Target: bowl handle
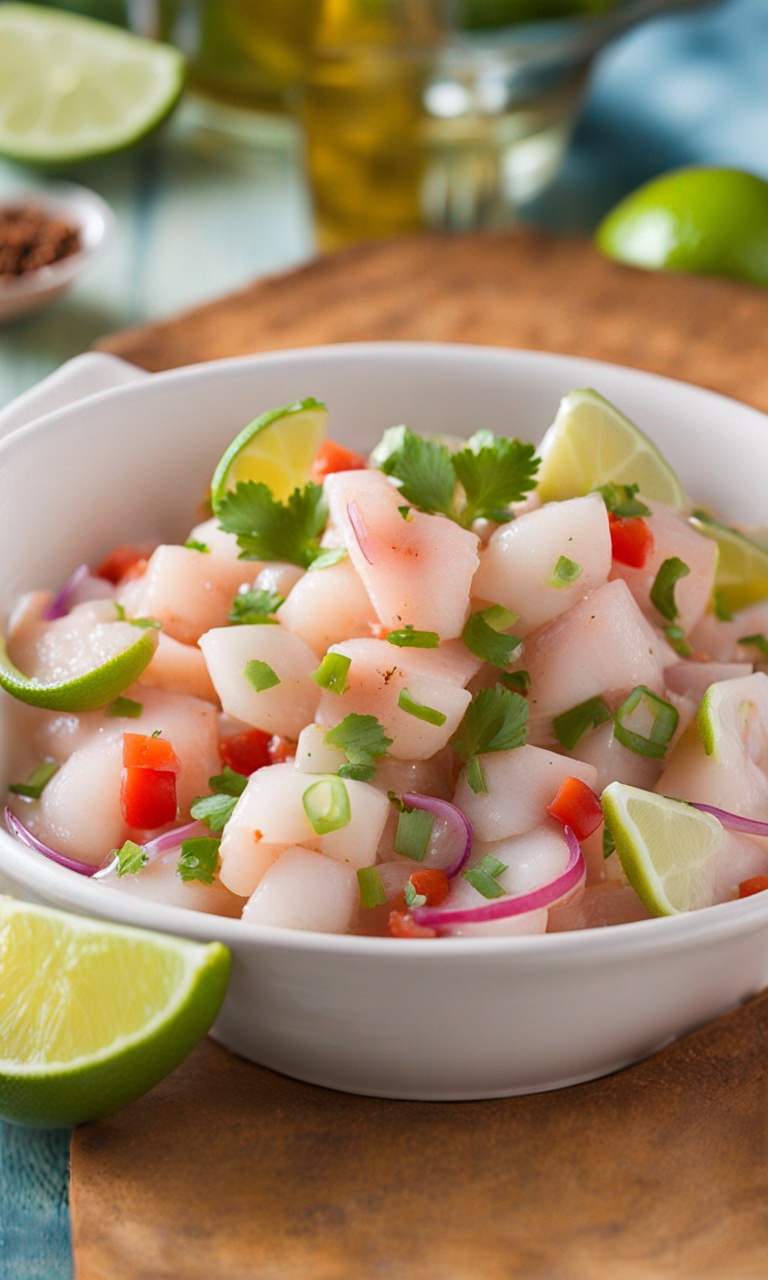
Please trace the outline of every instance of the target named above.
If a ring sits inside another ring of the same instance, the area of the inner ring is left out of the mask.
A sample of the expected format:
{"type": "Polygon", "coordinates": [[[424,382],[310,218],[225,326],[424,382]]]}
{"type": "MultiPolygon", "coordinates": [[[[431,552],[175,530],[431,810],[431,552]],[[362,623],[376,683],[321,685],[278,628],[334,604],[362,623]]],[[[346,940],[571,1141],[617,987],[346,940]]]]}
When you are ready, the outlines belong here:
{"type": "Polygon", "coordinates": [[[0,412],[0,438],[47,414],[91,395],[142,380],[151,375],[145,371],[117,357],[103,353],[89,352],[71,359],[35,386],[15,399],[0,412]]]}

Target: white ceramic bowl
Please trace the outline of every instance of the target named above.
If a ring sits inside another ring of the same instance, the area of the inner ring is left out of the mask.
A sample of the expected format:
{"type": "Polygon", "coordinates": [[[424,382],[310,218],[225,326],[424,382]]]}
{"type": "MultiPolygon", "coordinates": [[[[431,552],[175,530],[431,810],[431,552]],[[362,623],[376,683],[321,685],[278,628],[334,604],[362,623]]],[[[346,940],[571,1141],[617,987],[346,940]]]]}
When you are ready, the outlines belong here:
{"type": "Polygon", "coordinates": [[[65,292],[108,242],[114,229],[114,215],[104,200],[93,191],[75,184],[59,183],[40,188],[20,188],[3,194],[0,198],[0,208],[32,207],[51,217],[60,218],[80,230],[81,246],[78,251],[50,265],[38,268],[6,283],[0,283],[0,323],[16,319],[41,308],[65,292]]]}
{"type": "MultiPolygon", "coordinates": [[[[768,983],[768,894],[683,916],[570,934],[517,938],[399,941],[272,930],[141,901],[61,869],[1,833],[0,870],[24,893],[88,914],[230,945],[234,959],[231,987],[214,1035],[227,1047],[279,1071],[340,1090],[402,1098],[469,1099],[555,1088],[598,1076],[631,1063],[750,997],[768,983]]],[[[392,344],[286,352],[183,369],[97,395],[22,428],[0,443],[0,616],[5,617],[14,595],[33,586],[55,587],[82,560],[98,561],[114,543],[155,536],[184,537],[217,457],[234,433],[259,412],[302,396],[317,395],[330,405],[332,435],[360,449],[369,447],[385,427],[403,420],[422,432],[470,433],[482,426],[539,441],[562,395],[575,386],[594,385],[654,436],[696,500],[749,522],[766,524],[764,495],[768,486],[768,421],[754,410],[704,391],[632,370],[566,357],[476,348],[392,344]]],[[[13,745],[6,701],[0,729],[0,781],[6,780],[13,745]]]]}

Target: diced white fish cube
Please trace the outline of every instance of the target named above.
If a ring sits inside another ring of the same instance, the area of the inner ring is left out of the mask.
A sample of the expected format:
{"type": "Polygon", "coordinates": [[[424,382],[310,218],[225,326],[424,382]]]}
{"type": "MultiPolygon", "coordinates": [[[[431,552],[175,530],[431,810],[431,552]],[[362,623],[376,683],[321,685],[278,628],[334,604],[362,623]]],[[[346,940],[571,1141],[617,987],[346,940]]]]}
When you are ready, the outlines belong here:
{"type": "Polygon", "coordinates": [[[488,842],[520,835],[540,827],[546,820],[546,808],[553,802],[563,782],[570,776],[576,777],[594,789],[598,772],[592,765],[527,744],[509,751],[481,755],[479,759],[488,793],[475,793],[468,784],[465,770],[460,776],[453,802],[465,812],[474,829],[476,840],[488,842]]]}
{"type": "Polygon", "coordinates": [[[280,624],[307,643],[321,658],[332,644],[354,637],[371,637],[371,627],[377,623],[377,617],[364,586],[348,557],[335,565],[307,573],[294,586],[279,613],[280,624]]]}
{"type": "Polygon", "coordinates": [[[348,865],[302,847],[292,846],[286,849],[266,873],[243,909],[242,918],[248,924],[335,934],[349,933],[353,929],[357,915],[359,896],[355,871],[348,865]]]}
{"type": "Polygon", "coordinates": [[[302,728],[313,720],[321,691],[311,676],[318,666],[317,655],[302,641],[279,625],[255,624],[213,629],[203,635],[200,641],[210,676],[225,712],[234,718],[264,731],[297,738],[302,728]],[[257,691],[244,674],[250,660],[266,663],[278,678],[279,684],[257,691]]]}
{"type": "Polygon", "coordinates": [[[121,809],[120,796],[122,761],[122,734],[117,727],[111,732],[93,736],[81,747],[72,753],[48,783],[36,804],[17,809],[24,822],[41,841],[67,856],[94,866],[101,866],[112,849],[122,846],[129,833],[121,809]]]}
{"type": "Polygon", "coordinates": [[[123,585],[118,592],[118,599],[130,617],[151,617],[157,619],[169,635],[183,643],[195,644],[202,634],[227,622],[234,597],[243,582],[253,582],[256,566],[179,546],[161,545],[150,556],[144,575],[123,585]]]}
{"type": "Polygon", "coordinates": [[[298,738],[295,761],[295,767],[301,772],[307,774],[331,774],[338,773],[339,768],[345,764],[347,759],[345,753],[340,749],[326,744],[324,740],[328,731],[327,727],[312,723],[303,728],[298,738]]]}
{"type": "MultiPolygon", "coordinates": [[[[217,558],[233,561],[237,561],[240,554],[240,549],[235,535],[224,530],[221,526],[217,517],[212,517],[195,526],[190,532],[187,540],[197,542],[209,548],[211,554],[217,558]]],[[[255,573],[259,566],[257,562],[249,562],[248,567],[249,572],[255,573]]]]}
{"type": "Polygon", "coordinates": [[[168,692],[184,694],[218,704],[218,696],[209,675],[202,651],[197,645],[183,644],[164,632],[159,632],[157,649],[151,661],[140,677],[140,684],[154,687],[168,692]]]}
{"type": "Polygon", "coordinates": [[[590,592],[606,582],[611,568],[611,541],[605,504],[598,494],[585,496],[543,506],[499,527],[480,554],[480,566],[473,582],[472,595],[490,603],[499,604],[519,614],[514,627],[515,634],[524,636],[569,609],[590,592]],[[559,583],[554,570],[562,557],[576,565],[578,575],[571,584],[559,583]]]}
{"type": "Polygon", "coordinates": [[[687,659],[664,669],[664,677],[667,690],[672,693],[693,699],[698,705],[709,687],[714,683],[745,677],[753,673],[752,663],[701,662],[687,659]]]}
{"type": "Polygon", "coordinates": [[[296,584],[304,577],[305,570],[299,566],[285,562],[273,561],[263,565],[256,577],[254,585],[257,589],[265,590],[278,595],[286,599],[296,584]]]}
{"type": "Polygon", "coordinates": [[[147,864],[135,874],[125,874],[119,878],[115,871],[100,878],[100,883],[115,891],[171,906],[230,917],[240,917],[246,900],[232,893],[215,879],[210,885],[198,880],[183,881],[177,872],[180,850],[176,848],[147,864]]]}

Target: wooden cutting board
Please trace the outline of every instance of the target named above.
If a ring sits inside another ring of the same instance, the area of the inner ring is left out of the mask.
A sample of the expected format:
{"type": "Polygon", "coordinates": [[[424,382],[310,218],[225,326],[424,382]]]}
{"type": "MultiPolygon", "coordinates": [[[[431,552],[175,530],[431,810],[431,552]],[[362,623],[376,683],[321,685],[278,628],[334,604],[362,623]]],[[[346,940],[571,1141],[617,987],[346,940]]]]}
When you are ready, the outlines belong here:
{"type": "MultiPolygon", "coordinates": [[[[768,1031],[768,994],[632,1069],[594,1083],[534,1097],[465,1104],[427,1104],[360,1099],[304,1085],[237,1059],[208,1041],[152,1093],[115,1117],[81,1128],[73,1136],[71,1193],[76,1280],[512,1280],[762,1280],[768,1273],[768,1101],[765,1084],[768,1031]]],[[[162,324],[110,336],[99,347],[151,369],[274,348],[370,339],[449,340],[556,350],[624,363],[694,381],[768,409],[768,292],[720,281],[642,273],[602,259],[587,242],[556,240],[533,231],[453,240],[425,237],[354,249],[265,282],[162,324]]]]}

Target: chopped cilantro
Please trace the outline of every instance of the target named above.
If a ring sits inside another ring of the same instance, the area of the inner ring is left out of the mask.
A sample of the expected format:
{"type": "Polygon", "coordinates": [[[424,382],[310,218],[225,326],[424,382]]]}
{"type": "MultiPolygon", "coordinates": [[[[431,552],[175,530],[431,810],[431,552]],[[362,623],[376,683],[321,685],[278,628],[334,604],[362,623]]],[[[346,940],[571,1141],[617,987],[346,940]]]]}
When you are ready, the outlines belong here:
{"type": "Polygon", "coordinates": [[[383,461],[381,469],[401,482],[400,492],[407,502],[426,512],[444,514],[467,529],[480,517],[502,523],[510,519],[509,504],[522,500],[534,484],[539,463],[533,445],[525,445],[516,440],[493,437],[489,432],[477,433],[465,449],[453,454],[439,441],[425,439],[404,428],[397,445],[383,461]],[[458,484],[464,493],[460,506],[457,501],[458,484]]]}
{"type": "Polygon", "coordinates": [[[245,789],[249,778],[225,766],[221,774],[209,778],[209,785],[213,790],[213,794],[203,797],[197,797],[193,800],[190,811],[192,818],[206,824],[212,832],[221,831],[231,816],[239,797],[245,789]]]}
{"type": "Polygon", "coordinates": [[[278,560],[296,564],[305,569],[325,553],[318,543],[327,519],[327,509],[321,486],[310,483],[302,489],[296,488],[284,504],[276,500],[266,484],[247,481],[239,484],[222,499],[217,513],[220,525],[225,531],[235,535],[240,549],[240,558],[248,560],[278,560]]]}
{"type": "Polygon", "coordinates": [[[419,894],[410,879],[405,885],[405,902],[408,909],[425,905],[427,901],[426,895],[419,894]]]}
{"type": "Polygon", "coordinates": [[[234,598],[228,620],[231,625],[242,625],[263,624],[276,622],[273,616],[284,602],[284,597],[270,591],[255,588],[245,592],[241,592],[234,598]]]}
{"type": "Polygon", "coordinates": [[[353,780],[370,781],[375,775],[375,759],[386,755],[388,747],[393,743],[386,735],[382,726],[374,716],[351,713],[337,725],[326,733],[323,740],[325,745],[336,747],[343,751],[347,758],[347,763],[339,768],[339,775],[353,780]]]}
{"type": "Polygon", "coordinates": [[[528,704],[522,695],[497,684],[491,688],[480,690],[473,698],[451,742],[454,749],[467,763],[467,781],[476,793],[486,790],[478,755],[509,750],[522,746],[527,738],[528,704]]]}
{"type": "Polygon", "coordinates": [[[505,896],[506,892],[497,882],[497,878],[508,866],[489,854],[485,854],[470,870],[463,872],[463,877],[483,896],[488,899],[493,899],[505,896]]]}
{"type": "Polygon", "coordinates": [[[521,642],[518,637],[504,634],[505,629],[513,625],[518,615],[500,605],[494,605],[489,608],[472,614],[468,620],[462,633],[462,639],[467,648],[477,657],[484,661],[500,667],[508,666],[513,653],[519,646],[521,642]]]}
{"type": "Polygon", "coordinates": [[[7,789],[14,794],[30,800],[38,800],[46,786],[59,769],[59,764],[54,761],[46,761],[37,766],[24,783],[11,783],[7,789]]]}
{"type": "Polygon", "coordinates": [[[117,861],[116,871],[118,878],[126,874],[135,874],[143,868],[148,862],[148,857],[142,846],[128,839],[120,849],[114,851],[117,861]]]}
{"type": "Polygon", "coordinates": [[[333,548],[321,549],[308,566],[308,571],[317,571],[331,567],[337,564],[347,557],[347,553],[346,548],[333,548]]]}
{"type": "Polygon", "coordinates": [[[499,680],[505,687],[525,695],[529,690],[531,685],[531,678],[528,670],[520,670],[515,672],[507,672],[499,674],[499,680]]]}
{"type": "Polygon", "coordinates": [[[138,718],[142,715],[143,709],[143,703],[121,696],[115,699],[105,710],[105,715],[112,717],[138,718]]]}
{"type": "Polygon", "coordinates": [[[400,693],[397,704],[399,708],[408,714],[422,721],[439,727],[444,724],[447,718],[445,714],[436,709],[420,703],[413,698],[407,689],[403,688],[400,693]]]}
{"type": "Polygon", "coordinates": [[[652,514],[651,509],[635,497],[641,487],[637,484],[624,485],[615,483],[608,483],[597,487],[596,492],[601,495],[608,511],[620,518],[644,517],[652,514]]]}
{"type": "Polygon", "coordinates": [[[677,619],[679,612],[675,599],[675,586],[678,580],[689,575],[690,567],[677,557],[672,557],[665,560],[660,567],[650,591],[650,599],[660,614],[669,621],[673,622],[677,619]]]}
{"type": "Polygon", "coordinates": [[[403,519],[408,523],[412,522],[414,516],[413,509],[407,505],[398,505],[398,511],[403,519]]]}
{"type": "Polygon", "coordinates": [[[583,571],[582,566],[565,556],[561,555],[556,563],[552,577],[548,580],[548,585],[558,589],[562,589],[570,585],[582,575],[583,571]]]}
{"type": "Polygon", "coordinates": [[[411,624],[402,629],[390,631],[386,638],[389,643],[399,647],[429,648],[438,648],[440,642],[438,632],[415,630],[411,624]]]}
{"type": "Polygon", "coordinates": [[[115,600],[114,605],[117,621],[123,621],[127,620],[127,614],[123,605],[115,600]]]}
{"type": "Polygon", "coordinates": [[[733,616],[725,601],[724,594],[721,589],[715,588],[713,595],[712,607],[717,618],[722,621],[731,621],[733,616]]]}
{"type": "Polygon", "coordinates": [[[206,544],[200,541],[193,539],[188,539],[183,544],[184,548],[196,551],[201,553],[210,554],[211,548],[206,544]]]}
{"type": "Polygon", "coordinates": [[[212,885],[219,863],[219,852],[220,840],[213,837],[195,837],[182,842],[181,853],[177,867],[177,873],[184,883],[196,880],[212,885]]]}
{"type": "Polygon", "coordinates": [[[246,680],[253,690],[257,692],[265,691],[280,684],[280,679],[269,664],[259,659],[252,659],[247,662],[243,673],[246,680]]]}
{"type": "Polygon", "coordinates": [[[552,723],[557,741],[567,750],[572,750],[587,731],[596,728],[611,719],[611,713],[603,698],[598,695],[579,704],[555,717],[552,723]]]}

